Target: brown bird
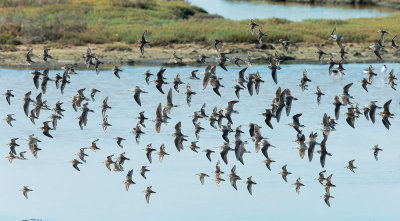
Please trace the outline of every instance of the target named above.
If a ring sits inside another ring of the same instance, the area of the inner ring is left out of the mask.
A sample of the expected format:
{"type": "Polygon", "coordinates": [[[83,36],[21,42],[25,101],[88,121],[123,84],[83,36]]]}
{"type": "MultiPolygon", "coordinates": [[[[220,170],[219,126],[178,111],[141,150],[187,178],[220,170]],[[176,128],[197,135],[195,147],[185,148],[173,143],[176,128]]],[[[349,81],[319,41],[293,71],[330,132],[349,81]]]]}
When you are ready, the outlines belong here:
{"type": "Polygon", "coordinates": [[[80,171],[80,169],[78,167],[79,164],[83,164],[81,162],[76,159],[75,159],[71,161],[73,167],[78,171],[80,171]]]}
{"type": "Polygon", "coordinates": [[[170,155],[166,152],[165,151],[165,146],[163,143],[160,147],[160,149],[158,153],[157,153],[159,156],[159,160],[161,164],[165,155],[170,155]]]}
{"type": "Polygon", "coordinates": [[[13,127],[12,122],[12,121],[16,121],[13,117],[14,114],[8,114],[6,118],[3,119],[8,123],[6,124],[8,124],[12,127],[13,127]]]}
{"type": "Polygon", "coordinates": [[[253,181],[252,180],[252,176],[249,177],[248,177],[245,183],[247,184],[247,188],[249,193],[250,193],[251,196],[252,194],[252,187],[254,184],[258,184],[253,181]]]}
{"type": "Polygon", "coordinates": [[[201,184],[204,185],[204,179],[205,177],[209,177],[210,176],[204,173],[198,173],[200,174],[196,174],[199,176],[201,184]]]}
{"type": "Polygon", "coordinates": [[[13,90],[7,90],[5,94],[2,95],[5,95],[7,103],[10,105],[10,101],[11,97],[15,97],[14,96],[12,93],[13,90]]]}
{"type": "Polygon", "coordinates": [[[28,198],[28,192],[32,191],[34,190],[29,189],[29,187],[28,186],[24,186],[22,190],[21,190],[23,194],[23,195],[27,200],[28,198]]]}
{"type": "Polygon", "coordinates": [[[287,175],[292,174],[292,173],[287,171],[286,167],[288,166],[286,165],[285,164],[282,168],[282,171],[278,174],[281,174],[283,179],[284,179],[285,182],[287,182],[287,175]]]}
{"type": "Polygon", "coordinates": [[[125,190],[128,191],[131,184],[135,184],[132,179],[133,169],[132,169],[130,170],[129,170],[127,174],[124,182],[125,186],[125,190]]]}
{"type": "Polygon", "coordinates": [[[301,183],[300,176],[293,185],[297,186],[296,187],[296,194],[299,195],[300,191],[300,187],[305,185],[301,183]]]}
{"type": "Polygon", "coordinates": [[[354,159],[349,161],[347,166],[345,167],[348,169],[354,173],[355,173],[354,170],[354,169],[358,168],[354,166],[354,162],[355,160],[354,159]]]}
{"type": "Polygon", "coordinates": [[[148,186],[150,187],[147,187],[145,191],[144,190],[145,194],[146,202],[149,203],[150,199],[150,195],[154,193],[157,193],[155,192],[151,189],[152,187],[153,186],[148,186]]]}

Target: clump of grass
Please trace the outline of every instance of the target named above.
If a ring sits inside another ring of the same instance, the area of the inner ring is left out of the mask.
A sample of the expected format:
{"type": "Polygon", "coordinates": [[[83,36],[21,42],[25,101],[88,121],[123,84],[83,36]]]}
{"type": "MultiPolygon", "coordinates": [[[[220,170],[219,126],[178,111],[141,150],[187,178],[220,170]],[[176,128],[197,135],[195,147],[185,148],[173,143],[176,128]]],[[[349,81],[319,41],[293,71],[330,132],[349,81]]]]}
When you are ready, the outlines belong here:
{"type": "Polygon", "coordinates": [[[104,46],[104,50],[107,51],[132,51],[132,50],[128,45],[120,44],[108,44],[104,46]]]}

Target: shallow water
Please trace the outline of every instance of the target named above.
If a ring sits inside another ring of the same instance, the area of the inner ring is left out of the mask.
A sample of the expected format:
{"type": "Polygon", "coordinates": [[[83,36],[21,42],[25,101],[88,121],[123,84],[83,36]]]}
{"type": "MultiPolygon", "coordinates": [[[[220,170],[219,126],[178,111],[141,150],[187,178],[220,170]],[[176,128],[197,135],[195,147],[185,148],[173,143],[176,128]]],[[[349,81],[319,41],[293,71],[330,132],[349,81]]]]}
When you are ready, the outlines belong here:
{"type": "Polygon", "coordinates": [[[380,17],[388,15],[389,13],[371,9],[342,8],[338,7],[319,6],[315,6],[304,4],[288,4],[266,3],[242,2],[232,2],[224,0],[189,0],[189,2],[204,9],[212,14],[218,14],[226,18],[234,20],[243,20],[253,18],[261,19],[270,18],[282,18],[294,21],[301,21],[307,19],[345,19],[352,18],[375,17],[380,17]]]}
{"type": "MultiPolygon", "coordinates": [[[[153,122],[147,121],[139,146],[130,132],[137,122],[136,116],[143,110],[149,119],[154,119],[156,106],[166,102],[166,95],[157,92],[152,82],[149,87],[145,83],[143,73],[148,69],[155,74],[160,67],[122,67],[121,80],[116,79],[111,70],[103,70],[98,76],[92,71],[83,70],[71,77],[71,84],[67,85],[63,96],[55,89],[54,82],[49,82],[48,91],[43,97],[52,108],[58,99],[64,102],[65,117],[58,122],[57,130],[51,132],[55,139],[48,138],[40,133],[40,122],[47,120],[52,111],[42,111],[35,126],[23,114],[21,97],[31,89],[33,98],[40,92],[34,88],[29,70],[16,70],[0,69],[0,87],[2,92],[9,88],[14,89],[15,97],[9,106],[3,97],[0,101],[0,116],[15,112],[14,127],[9,127],[4,120],[0,124],[0,139],[3,143],[0,155],[6,157],[9,151],[7,144],[12,137],[19,137],[17,152],[27,150],[27,142],[21,139],[34,132],[42,142],[38,144],[42,150],[35,160],[28,150],[27,161],[16,160],[11,164],[4,158],[0,162],[0,219],[5,221],[38,218],[51,221],[132,219],[141,220],[240,220],[248,219],[255,220],[318,220],[322,217],[326,220],[396,220],[398,216],[397,200],[400,196],[400,150],[399,146],[400,114],[398,93],[385,84],[381,72],[375,79],[367,94],[358,81],[365,75],[360,71],[369,65],[363,64],[345,64],[346,74],[341,80],[328,77],[326,65],[283,65],[278,73],[279,87],[290,88],[294,97],[299,99],[293,102],[290,118],[283,113],[279,124],[273,119],[274,130],[269,129],[260,115],[269,105],[278,86],[273,83],[268,69],[264,66],[255,66],[248,69],[247,74],[259,70],[265,83],[261,85],[260,94],[250,97],[246,91],[241,92],[240,102],[234,106],[241,113],[232,115],[234,127],[251,122],[261,125],[261,134],[278,148],[269,150],[269,156],[277,162],[271,164],[272,171],[268,171],[262,162],[264,158],[260,152],[256,154],[245,125],[242,139],[250,141],[246,148],[252,152],[244,156],[244,166],[235,160],[233,151],[228,156],[229,164],[220,166],[227,175],[234,164],[241,179],[252,176],[257,185],[253,186],[253,196],[249,195],[244,182],[238,182],[237,192],[225,181],[218,189],[212,179],[216,161],[220,160],[219,153],[212,154],[212,164],[208,161],[203,152],[196,154],[188,148],[189,142],[184,143],[185,151],[178,152],[174,146],[171,134],[176,123],[181,120],[183,133],[189,136],[188,141],[195,141],[194,129],[189,116],[207,102],[206,112],[210,114],[213,107],[224,108],[228,101],[236,99],[232,87],[240,68],[229,66],[229,73],[217,68],[217,73],[225,87],[220,90],[223,97],[216,96],[209,85],[205,91],[201,90],[200,82],[187,79],[192,67],[167,68],[165,75],[170,82],[180,72],[184,82],[188,82],[198,94],[193,96],[191,108],[187,106],[182,84],[180,94],[173,92],[174,103],[181,106],[172,109],[168,126],[162,125],[160,134],[155,134],[153,122]],[[392,98],[391,111],[395,114],[390,131],[384,127],[378,115],[375,125],[361,116],[354,129],[346,124],[343,107],[336,131],[330,134],[326,147],[333,157],[327,157],[326,164],[327,175],[334,173],[332,182],[338,186],[331,189],[331,207],[327,207],[320,196],[324,194],[324,189],[315,179],[321,170],[317,152],[311,164],[307,159],[300,159],[295,142],[296,132],[288,126],[292,115],[303,112],[300,122],[306,126],[302,131],[307,137],[311,131],[318,131],[318,141],[322,140],[320,125],[324,112],[334,117],[333,97],[342,91],[343,86],[351,82],[355,82],[349,92],[362,107],[374,99],[380,105],[392,98]],[[69,101],[79,88],[94,88],[101,90],[95,102],[89,102],[89,107],[96,111],[89,115],[88,126],[81,132],[76,117],[81,113],[74,113],[69,101]],[[95,153],[89,150],[86,164],[80,165],[81,173],[72,168],[70,162],[81,147],[88,146],[96,137],[100,139],[98,146],[102,149],[95,153]],[[109,172],[102,163],[108,154],[117,155],[124,151],[131,160],[124,163],[125,172],[109,172]],[[151,142],[157,149],[163,142],[169,154],[161,164],[153,154],[153,163],[149,164],[142,149],[151,142]],[[107,112],[111,126],[106,134],[102,133],[100,104],[107,95],[112,109],[107,112]],[[136,104],[129,89],[139,84],[149,94],[142,94],[142,108],[136,104]],[[302,92],[298,86],[303,68],[308,70],[310,90],[302,92]],[[129,168],[134,170],[133,180],[137,183],[126,192],[122,183],[129,168]],[[146,204],[143,190],[151,184],[156,194],[151,196],[150,204],[146,204]],[[285,163],[291,174],[286,184],[278,174],[285,163]],[[314,92],[317,83],[325,94],[318,107],[314,92]],[[142,179],[137,170],[143,165],[149,165],[151,171],[147,173],[147,180],[142,179]],[[299,176],[305,185],[297,197],[293,184],[299,176]],[[29,193],[29,200],[25,199],[19,191],[25,184],[35,191],[29,193]],[[371,148],[378,143],[383,150],[379,154],[379,161],[375,161],[371,148]],[[195,173],[204,172],[210,175],[203,187],[195,173]],[[350,159],[355,159],[356,174],[344,168],[350,159]],[[126,138],[123,149],[119,148],[112,138],[118,136],[126,138]]],[[[219,146],[223,143],[221,133],[210,127],[207,120],[199,120],[206,129],[200,133],[199,145],[202,150],[219,146]]],[[[388,68],[398,69],[399,64],[389,63],[388,68]]],[[[50,71],[50,77],[54,76],[59,71],[50,71]]],[[[168,91],[170,85],[164,85],[164,92],[168,91]]],[[[380,69],[380,65],[374,64],[375,68],[380,69]]]]}

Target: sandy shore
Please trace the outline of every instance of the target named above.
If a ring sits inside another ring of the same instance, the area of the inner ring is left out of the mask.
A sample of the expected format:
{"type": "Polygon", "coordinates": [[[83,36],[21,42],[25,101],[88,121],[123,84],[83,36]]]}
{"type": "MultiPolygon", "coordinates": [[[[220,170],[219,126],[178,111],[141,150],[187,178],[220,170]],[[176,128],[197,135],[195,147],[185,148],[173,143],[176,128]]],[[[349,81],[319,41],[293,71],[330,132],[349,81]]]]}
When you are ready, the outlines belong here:
{"type": "MultiPolygon", "coordinates": [[[[204,54],[210,57],[206,63],[214,63],[218,55],[211,44],[199,43],[192,44],[174,44],[163,46],[146,47],[144,57],[139,52],[138,45],[134,44],[125,46],[129,46],[128,50],[122,51],[106,51],[105,45],[71,46],[55,47],[51,47],[47,45],[25,45],[17,46],[16,51],[0,51],[0,66],[4,68],[26,68],[31,69],[38,68],[42,69],[46,67],[58,68],[64,64],[76,64],[80,67],[84,67],[84,55],[88,46],[92,49],[92,52],[97,54],[101,61],[105,62],[105,66],[120,65],[137,65],[146,66],[153,65],[162,66],[185,65],[200,65],[198,61],[199,55],[204,54]],[[43,53],[43,48],[51,48],[50,54],[54,57],[47,63],[41,59],[40,54],[43,53]],[[29,48],[33,48],[33,59],[35,63],[31,65],[27,64],[25,56],[29,48]],[[182,63],[176,65],[171,58],[174,51],[183,59],[182,63]]],[[[288,53],[284,53],[281,44],[271,44],[261,45],[245,43],[224,43],[220,51],[232,53],[228,57],[234,56],[246,59],[248,52],[251,56],[253,63],[262,64],[267,64],[267,56],[276,52],[283,54],[284,63],[318,63],[318,56],[316,53],[316,44],[303,43],[295,44],[290,48],[288,53]]],[[[353,44],[349,43],[345,45],[348,52],[346,59],[346,63],[356,63],[379,62],[372,50],[368,49],[368,44],[353,44]]],[[[385,62],[400,62],[400,52],[388,47],[382,54],[385,62]]],[[[335,52],[335,60],[340,60],[338,46],[334,44],[322,45],[322,49],[327,53],[335,52]]],[[[329,56],[324,56],[323,63],[329,62],[329,56]]]]}

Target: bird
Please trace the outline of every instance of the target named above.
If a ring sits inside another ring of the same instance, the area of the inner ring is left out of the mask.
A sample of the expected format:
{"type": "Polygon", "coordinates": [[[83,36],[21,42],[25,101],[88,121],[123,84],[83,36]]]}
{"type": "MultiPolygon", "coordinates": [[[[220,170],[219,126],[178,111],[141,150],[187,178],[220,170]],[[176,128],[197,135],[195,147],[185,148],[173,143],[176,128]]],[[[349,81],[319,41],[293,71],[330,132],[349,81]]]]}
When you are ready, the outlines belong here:
{"type": "Polygon", "coordinates": [[[239,177],[236,173],[236,165],[234,165],[231,170],[231,171],[230,175],[229,173],[228,176],[230,179],[230,184],[235,188],[233,189],[237,190],[237,183],[236,185],[237,180],[241,180],[240,175],[239,177]]]}
{"type": "Polygon", "coordinates": [[[389,34],[386,30],[380,29],[378,31],[379,34],[380,32],[381,36],[379,40],[380,43],[383,44],[384,44],[385,39],[385,35],[388,34],[389,34]]]}
{"type": "Polygon", "coordinates": [[[144,150],[146,151],[146,156],[150,163],[152,163],[152,159],[151,155],[153,151],[156,151],[156,149],[152,148],[152,144],[150,144],[152,143],[148,144],[144,150]]]}
{"type": "Polygon", "coordinates": [[[271,70],[271,74],[273,81],[276,83],[274,84],[278,84],[277,74],[277,70],[281,69],[280,68],[280,60],[276,58],[274,58],[271,56],[270,55],[269,62],[271,64],[267,67],[271,70]]]}
{"type": "Polygon", "coordinates": [[[296,194],[299,195],[300,191],[300,187],[305,185],[303,183],[302,184],[300,178],[301,177],[297,178],[296,182],[292,185],[295,185],[296,187],[296,194]]]}
{"type": "Polygon", "coordinates": [[[138,86],[136,86],[134,90],[133,88],[134,94],[134,99],[139,106],[141,106],[141,102],[140,95],[142,93],[147,93],[146,91],[140,90],[142,89],[138,86]]]}
{"type": "Polygon", "coordinates": [[[252,180],[252,176],[251,176],[247,178],[246,182],[248,191],[250,194],[251,196],[252,194],[252,187],[254,184],[258,184],[256,183],[252,180]]]}
{"type": "Polygon", "coordinates": [[[214,40],[214,48],[215,48],[218,53],[219,51],[219,44],[220,46],[223,42],[219,40],[215,39],[217,40],[214,40]]]}
{"type": "Polygon", "coordinates": [[[52,138],[54,137],[49,133],[50,130],[54,130],[49,126],[49,123],[52,121],[45,121],[44,123],[43,121],[43,126],[41,127],[40,128],[45,136],[52,138]]]}
{"type": "Polygon", "coordinates": [[[394,74],[394,70],[392,69],[389,74],[388,79],[387,77],[388,81],[388,85],[394,90],[396,90],[395,86],[398,85],[393,81],[397,80],[397,79],[394,74]]]}
{"type": "Polygon", "coordinates": [[[144,55],[144,49],[147,44],[150,44],[150,42],[146,40],[147,31],[146,29],[142,35],[142,37],[140,41],[139,40],[140,45],[140,49],[141,55],[144,55]]]}
{"type": "Polygon", "coordinates": [[[97,147],[97,141],[98,143],[99,139],[97,139],[93,141],[92,142],[90,147],[89,145],[89,149],[93,150],[92,151],[96,152],[96,150],[100,150],[101,149],[97,147]]]}
{"type": "Polygon", "coordinates": [[[228,71],[225,65],[226,62],[230,60],[225,56],[229,53],[219,53],[218,59],[218,63],[221,68],[226,71],[228,71]]]}
{"type": "Polygon", "coordinates": [[[119,79],[120,79],[120,77],[119,72],[123,72],[122,71],[118,66],[114,66],[113,71],[115,76],[119,79]]]}
{"type": "Polygon", "coordinates": [[[120,143],[125,140],[127,140],[121,137],[116,137],[113,139],[117,140],[117,145],[122,148],[123,148],[123,145],[120,143]]]}
{"type": "Polygon", "coordinates": [[[204,185],[204,179],[205,177],[209,177],[210,176],[204,173],[200,173],[196,175],[200,176],[199,177],[201,184],[204,185]]]}
{"type": "Polygon", "coordinates": [[[150,70],[146,70],[145,74],[144,72],[145,78],[145,82],[146,80],[147,85],[149,85],[150,77],[154,75],[150,73],[150,70]]]}
{"type": "Polygon", "coordinates": [[[230,147],[229,143],[225,142],[224,143],[224,144],[220,146],[221,150],[220,154],[221,156],[221,158],[225,164],[228,164],[228,160],[227,156],[228,152],[234,150],[230,147]]]}
{"type": "Polygon", "coordinates": [[[263,28],[259,28],[258,38],[258,42],[259,44],[263,44],[262,39],[264,37],[269,36],[263,32],[262,29],[263,28]]]}
{"type": "Polygon", "coordinates": [[[298,128],[303,127],[305,126],[299,123],[301,122],[299,120],[300,116],[302,116],[302,113],[298,113],[300,114],[293,115],[293,122],[288,124],[290,125],[289,126],[293,127],[298,133],[300,133],[300,129],[298,128]]]}
{"type": "Polygon", "coordinates": [[[26,57],[26,62],[30,65],[33,63],[35,63],[31,58],[33,50],[34,49],[31,49],[27,52],[26,57]]]}
{"type": "Polygon", "coordinates": [[[92,101],[94,102],[95,100],[95,94],[99,92],[102,92],[94,88],[92,88],[91,90],[90,88],[90,93],[92,101]]]}
{"type": "Polygon", "coordinates": [[[364,90],[368,92],[368,90],[367,85],[371,85],[371,83],[367,78],[363,78],[360,82],[361,83],[364,90]]]}
{"type": "Polygon", "coordinates": [[[24,186],[22,190],[21,190],[23,194],[23,195],[27,200],[28,198],[28,194],[30,191],[34,191],[31,189],[30,190],[28,186],[24,186]]]}
{"type": "Polygon", "coordinates": [[[80,168],[77,166],[80,164],[82,164],[79,160],[75,159],[71,161],[73,167],[78,171],[80,171],[80,168]]]}
{"type": "Polygon", "coordinates": [[[181,84],[184,84],[180,78],[180,74],[178,73],[172,83],[174,84],[174,87],[175,91],[179,93],[179,88],[181,84]]]}
{"type": "Polygon", "coordinates": [[[141,176],[145,179],[147,179],[145,173],[151,170],[147,169],[147,166],[142,166],[140,170],[140,172],[141,176]]]}
{"type": "Polygon", "coordinates": [[[173,54],[173,59],[176,64],[182,62],[182,58],[178,57],[176,51],[174,51],[173,54]]]}
{"type": "Polygon", "coordinates": [[[205,152],[206,152],[206,156],[209,161],[211,162],[212,161],[211,158],[211,154],[215,152],[215,151],[209,149],[205,149],[205,150],[202,151],[205,152]]]}
{"type": "Polygon", "coordinates": [[[112,107],[108,105],[108,95],[103,101],[101,108],[102,110],[102,117],[104,118],[106,117],[106,113],[107,109],[112,109],[112,107]]]}
{"type": "Polygon", "coordinates": [[[326,206],[327,204],[329,208],[330,207],[330,203],[329,199],[331,198],[335,198],[332,196],[331,196],[329,191],[328,191],[321,197],[323,197],[326,204],[326,206]]]}
{"type": "Polygon", "coordinates": [[[281,175],[285,182],[287,182],[287,175],[292,174],[291,172],[288,172],[286,167],[288,166],[286,165],[285,164],[282,168],[282,171],[278,174],[282,174],[281,175]]]}
{"type": "Polygon", "coordinates": [[[323,181],[326,180],[324,176],[324,174],[326,171],[327,170],[322,170],[324,171],[319,172],[319,175],[317,179],[320,184],[323,185],[323,181]]]}
{"type": "Polygon", "coordinates": [[[379,60],[383,60],[383,59],[380,53],[385,48],[380,41],[375,42],[372,46],[371,44],[369,47],[371,50],[372,48],[375,54],[378,58],[379,60]]]}
{"type": "Polygon", "coordinates": [[[198,71],[197,69],[192,71],[190,77],[189,75],[189,79],[194,80],[200,80],[199,76],[198,78],[196,74],[198,71]]]}
{"type": "Polygon", "coordinates": [[[354,173],[355,173],[354,170],[354,169],[358,168],[354,166],[354,162],[355,160],[354,159],[349,161],[347,166],[345,167],[348,169],[354,173]]]}
{"type": "Polygon", "coordinates": [[[396,35],[392,38],[391,43],[392,48],[397,49],[400,47],[396,44],[395,40],[396,42],[397,35],[396,35]]]}
{"type": "Polygon", "coordinates": [[[327,152],[326,144],[327,138],[328,140],[328,136],[324,133],[323,135],[323,139],[320,144],[321,149],[318,151],[317,151],[320,155],[320,163],[322,168],[326,167],[325,166],[326,156],[331,156],[331,153],[327,152]]]}
{"type": "Polygon", "coordinates": [[[209,58],[209,57],[204,54],[200,54],[202,55],[199,55],[199,59],[198,62],[200,63],[204,63],[202,64],[206,63],[206,59],[209,58]]]}
{"type": "Polygon", "coordinates": [[[251,32],[253,36],[254,35],[255,29],[256,27],[260,27],[259,26],[257,23],[255,23],[254,19],[250,19],[250,23],[249,24],[251,28],[251,32]]]}
{"type": "Polygon", "coordinates": [[[291,42],[287,40],[280,39],[279,41],[284,49],[287,54],[290,46],[291,46],[291,42]]]}
{"type": "Polygon", "coordinates": [[[344,37],[336,34],[336,27],[332,30],[331,34],[331,38],[329,39],[335,40],[339,47],[340,48],[342,49],[343,48],[342,43],[341,41],[344,40],[344,37]]]}
{"type": "Polygon", "coordinates": [[[50,49],[46,48],[43,50],[43,59],[46,63],[49,58],[52,59],[53,58],[49,53],[50,49]]]}
{"type": "Polygon", "coordinates": [[[325,180],[326,182],[322,185],[325,186],[325,191],[328,192],[329,192],[331,187],[336,187],[336,185],[332,184],[331,180],[333,175],[334,174],[329,175],[325,180]]]}
{"type": "Polygon", "coordinates": [[[13,118],[14,114],[7,114],[7,117],[3,119],[8,123],[6,124],[8,124],[12,127],[13,127],[12,122],[12,121],[16,121],[17,120],[13,118]]]}
{"type": "Polygon", "coordinates": [[[320,104],[321,98],[324,94],[325,95],[321,90],[319,86],[317,84],[316,89],[317,90],[314,94],[318,95],[317,96],[317,100],[318,106],[320,104]]]}
{"type": "Polygon", "coordinates": [[[379,149],[379,145],[373,145],[375,146],[371,149],[374,150],[374,157],[376,160],[377,161],[378,161],[378,157],[379,151],[383,151],[380,147],[379,149]]]}
{"type": "Polygon", "coordinates": [[[337,96],[335,96],[334,101],[332,104],[335,105],[335,111],[334,109],[336,121],[337,120],[339,119],[340,109],[340,108],[343,104],[342,102],[341,104],[339,97],[337,96]]]}
{"type": "Polygon", "coordinates": [[[146,201],[149,205],[150,198],[150,195],[154,193],[157,193],[152,190],[152,186],[148,186],[150,187],[147,187],[145,191],[144,190],[145,194],[146,201]]]}
{"type": "Polygon", "coordinates": [[[392,99],[391,99],[385,103],[383,107],[384,109],[384,111],[380,112],[380,114],[382,117],[382,122],[387,129],[389,130],[389,129],[391,125],[391,123],[389,121],[390,118],[393,118],[394,114],[391,113],[389,109],[390,105],[392,101],[392,99]]]}
{"type": "Polygon", "coordinates": [[[265,158],[267,159],[263,161],[268,169],[269,170],[271,171],[270,164],[273,162],[277,162],[275,161],[268,157],[269,158],[265,158]]]}
{"type": "Polygon", "coordinates": [[[11,105],[11,101],[10,101],[12,96],[13,98],[14,96],[12,93],[13,90],[7,90],[5,94],[2,95],[5,95],[7,103],[10,105],[11,105]]]}
{"type": "Polygon", "coordinates": [[[127,174],[124,182],[125,186],[125,190],[128,191],[131,184],[135,184],[137,183],[133,182],[132,177],[133,173],[133,169],[129,170],[127,174]]]}
{"type": "Polygon", "coordinates": [[[170,155],[166,152],[165,151],[165,146],[163,143],[160,147],[160,149],[158,153],[157,154],[159,155],[159,159],[160,163],[162,162],[165,155],[170,155]]]}
{"type": "Polygon", "coordinates": [[[83,147],[85,148],[80,148],[80,151],[76,154],[79,158],[81,161],[86,163],[86,160],[84,159],[87,155],[88,156],[85,152],[85,149],[89,149],[87,148],[83,147]]]}
{"type": "Polygon", "coordinates": [[[328,55],[323,51],[322,50],[320,47],[317,47],[317,51],[318,50],[316,53],[318,54],[318,59],[321,64],[324,55],[328,55]]]}

